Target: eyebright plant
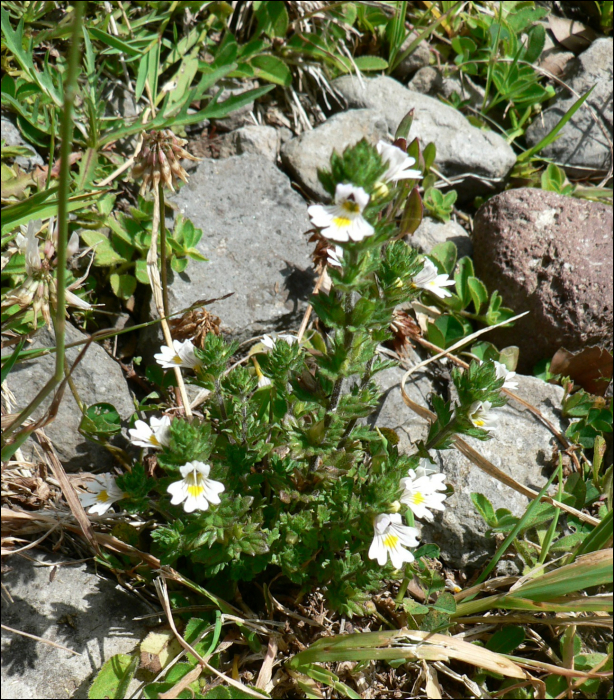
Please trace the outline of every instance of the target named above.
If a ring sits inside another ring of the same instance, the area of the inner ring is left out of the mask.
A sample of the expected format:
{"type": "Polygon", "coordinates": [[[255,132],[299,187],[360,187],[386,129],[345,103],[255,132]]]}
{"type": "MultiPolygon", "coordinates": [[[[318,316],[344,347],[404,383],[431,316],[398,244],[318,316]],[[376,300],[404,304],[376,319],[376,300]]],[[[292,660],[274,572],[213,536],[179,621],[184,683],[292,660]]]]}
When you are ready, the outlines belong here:
{"type": "Polygon", "coordinates": [[[421,175],[403,149],[385,143],[376,148],[364,140],[331,158],[331,169],[319,175],[334,204],[308,208],[314,225],[320,229],[319,244],[330,283],[310,299],[321,329],[300,337],[288,333],[267,335],[251,349],[247,365],[231,362],[239,346],[209,332],[199,348],[188,340],[163,348],[154,358],[165,369],[181,367],[187,379],[209,392],[202,417],[140,420],[130,432],[133,445],[156,450],[146,459],[158,461],[149,478],[140,463],[118,480],[127,510],[154,513],[159,522],[152,532],[153,552],[165,563],[227,597],[231,586],[258,578],[266,582],[279,573],[304,590],[321,585],[334,608],[348,615],[363,614],[369,592],[380,588],[382,579],[406,576],[425,568],[413,550],[420,543],[413,516],[430,520],[445,508],[444,475],[432,474],[430,450],[446,449],[457,432],[489,440],[497,408],[505,403],[499,392],[505,380],[491,361],[473,362],[466,372],[454,372],[457,400],[431,399],[438,418],[413,455],[400,454],[393,431],[373,428],[364,421],[376,409],[383,394],[374,377],[396,363],[379,355],[377,347],[393,338],[390,328],[396,308],[418,299],[426,303],[445,297],[454,281],[399,237],[395,215],[421,175]]]}

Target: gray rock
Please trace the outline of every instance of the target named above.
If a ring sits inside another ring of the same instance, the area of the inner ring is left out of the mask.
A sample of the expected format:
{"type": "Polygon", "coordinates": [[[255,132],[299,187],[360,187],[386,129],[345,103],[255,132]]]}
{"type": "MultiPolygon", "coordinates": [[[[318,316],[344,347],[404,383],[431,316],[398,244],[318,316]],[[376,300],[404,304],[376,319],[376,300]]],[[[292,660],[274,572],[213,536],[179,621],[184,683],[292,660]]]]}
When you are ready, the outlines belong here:
{"type": "MultiPolygon", "coordinates": [[[[130,654],[148,631],[143,622],[134,622],[133,617],[151,613],[152,609],[134,595],[124,590],[110,580],[97,576],[84,564],[60,565],[67,558],[31,550],[39,565],[17,555],[6,560],[8,570],[3,575],[3,583],[13,600],[2,597],[2,618],[5,625],[59,644],[80,653],[75,655],[63,650],[2,629],[2,698],[87,698],[90,685],[101,666],[115,654],[130,654]],[[55,578],[50,577],[56,563],[55,578]]],[[[133,682],[132,693],[139,684],[133,682]]]]}
{"type": "Polygon", "coordinates": [[[317,174],[318,169],[328,169],[330,165],[330,158],[334,150],[341,154],[347,146],[353,145],[365,137],[374,144],[388,135],[388,128],[385,120],[377,109],[355,109],[335,115],[313,130],[306,132],[284,144],[281,150],[282,163],[310,196],[322,201],[330,201],[330,197],[320,183],[317,174]]]}
{"type": "Polygon", "coordinates": [[[270,126],[248,125],[230,133],[234,150],[233,155],[254,154],[263,156],[269,160],[275,162],[279,151],[280,142],[280,138],[276,129],[270,126]]]}
{"type": "MultiPolygon", "coordinates": [[[[407,407],[403,400],[400,389],[400,383],[405,371],[398,367],[389,369],[375,375],[375,381],[385,392],[379,409],[366,420],[368,424],[380,428],[384,427],[393,429],[399,436],[399,451],[404,454],[409,454],[413,453],[412,443],[425,438],[428,432],[428,427],[425,421],[407,407]]],[[[408,395],[413,401],[425,407],[429,405],[429,396],[433,391],[433,382],[428,372],[417,372],[413,381],[408,382],[405,388],[408,395]]],[[[422,359],[414,352],[410,350],[410,363],[417,363],[422,359]]]]}
{"type": "Polygon", "coordinates": [[[496,187],[514,166],[516,158],[512,149],[503,138],[493,132],[481,130],[473,126],[460,112],[434,98],[409,90],[390,77],[364,79],[362,84],[353,76],[343,76],[333,81],[333,87],[342,94],[350,108],[368,108],[378,110],[384,114],[390,131],[394,134],[400,121],[410,110],[414,109],[414,119],[409,135],[409,140],[418,136],[423,147],[430,142],[434,142],[437,148],[436,167],[448,178],[461,177],[455,187],[460,195],[472,197],[496,187]],[[495,180],[492,184],[471,176],[495,180]]]}
{"type": "Polygon", "coordinates": [[[424,94],[433,95],[437,94],[441,87],[443,80],[440,70],[433,66],[426,66],[419,69],[413,76],[407,85],[410,90],[424,94]]]}
{"type": "Polygon", "coordinates": [[[32,156],[16,156],[15,163],[25,170],[28,171],[32,170],[36,165],[43,166],[44,162],[42,158],[30,143],[25,141],[19,130],[10,119],[3,115],[1,116],[1,134],[6,146],[21,146],[26,148],[31,151],[32,156]]]}
{"type": "MultiPolygon", "coordinates": [[[[124,421],[136,410],[120,366],[99,346],[93,342],[72,375],[80,400],[88,406],[100,402],[106,402],[114,405],[124,421]]],[[[105,448],[84,438],[78,431],[82,415],[69,387],[67,385],[55,420],[43,428],[54,445],[61,461],[68,471],[77,471],[81,469],[97,471],[114,463],[110,454],[105,448]]],[[[31,402],[52,376],[55,368],[55,354],[48,354],[41,357],[15,365],[5,381],[15,396],[17,409],[23,408],[31,402]]],[[[38,332],[30,348],[55,347],[54,336],[45,328],[38,332]]],[[[87,337],[67,322],[66,329],[66,344],[82,340],[87,337]]],[[[36,459],[33,442],[29,439],[21,448],[26,459],[36,459]]],[[[66,351],[67,363],[70,367],[83,347],[77,346],[66,351]]],[[[36,419],[44,413],[40,409],[33,414],[36,419]]],[[[50,404],[50,399],[42,405],[45,410],[50,404]]]]}
{"type": "MultiPolygon", "coordinates": [[[[486,474],[455,449],[437,452],[438,468],[446,474],[446,481],[454,487],[455,493],[447,500],[444,514],[437,514],[432,524],[422,522],[422,542],[435,542],[441,549],[444,560],[453,566],[461,568],[477,566],[495,549],[494,539],[486,537],[487,525],[476,510],[470,497],[471,492],[483,493],[496,508],[506,508],[519,517],[529,503],[527,498],[486,474]]],[[[498,428],[493,439],[484,442],[470,438],[465,438],[468,443],[488,460],[522,484],[537,489],[541,488],[549,476],[555,439],[548,429],[521,405],[511,400],[507,406],[497,410],[498,428]]],[[[427,437],[428,424],[404,404],[400,391],[400,382],[405,370],[393,368],[376,375],[377,382],[385,391],[380,409],[368,419],[368,424],[395,429],[399,437],[399,451],[409,455],[414,452],[413,443],[427,437]]],[[[560,430],[564,430],[559,412],[564,389],[530,376],[518,376],[518,395],[536,408],[560,430]]],[[[436,389],[428,369],[411,377],[405,387],[410,399],[425,407],[430,407],[429,395],[436,389]]],[[[411,365],[421,360],[412,350],[409,359],[411,365]]]]}
{"type": "Polygon", "coordinates": [[[470,80],[468,76],[462,72],[456,77],[444,76],[441,70],[430,66],[419,69],[408,84],[408,89],[432,96],[440,95],[447,100],[451,101],[456,93],[461,100],[476,108],[481,106],[484,96],[484,89],[470,80]]]}
{"type": "Polygon", "coordinates": [[[594,344],[612,348],[613,243],[611,206],[536,189],[521,188],[507,191],[492,198],[481,207],[474,219],[473,242],[476,275],[484,282],[489,290],[499,290],[505,304],[518,312],[531,311],[510,329],[496,329],[489,338],[501,348],[512,343],[520,347],[519,370],[528,373],[539,360],[551,358],[558,349],[563,347],[572,352],[594,344]]]}
{"type": "MultiPolygon", "coordinates": [[[[456,449],[438,452],[439,469],[446,475],[446,481],[454,487],[455,492],[446,502],[446,510],[430,524],[423,526],[423,541],[432,541],[440,546],[444,560],[453,566],[461,568],[479,566],[495,551],[495,540],[485,536],[488,527],[473,505],[470,493],[481,493],[489,499],[495,509],[506,508],[516,516],[523,514],[529,502],[526,497],[483,472],[456,449]]],[[[558,444],[551,432],[522,405],[510,399],[505,407],[497,409],[498,427],[493,439],[484,442],[471,438],[462,438],[493,464],[522,484],[538,490],[543,486],[554,467],[553,450],[558,444]]],[[[559,413],[564,389],[534,377],[518,375],[517,395],[537,408],[562,432],[565,430],[559,413]]]]}
{"type": "MultiPolygon", "coordinates": [[[[610,165],[610,153],[608,141],[586,107],[582,106],[560,132],[558,139],[543,150],[541,154],[571,169],[571,173],[587,174],[587,170],[599,173],[607,172],[610,165]]],[[[613,127],[612,87],[613,71],[613,41],[611,37],[597,40],[576,59],[569,62],[565,82],[580,95],[585,94],[591,87],[595,86],[587,102],[593,109],[612,139],[613,127]]],[[[577,99],[574,95],[570,96],[565,90],[531,125],[527,131],[526,138],[530,146],[537,144],[561,119],[577,99]]]]}
{"type": "MultiPolygon", "coordinates": [[[[430,51],[428,42],[424,40],[418,44],[415,50],[404,58],[394,70],[394,77],[404,82],[408,77],[419,69],[429,64],[430,56],[430,51]]],[[[399,55],[403,53],[416,38],[418,34],[411,32],[402,44],[399,55]]]]}
{"type": "Polygon", "coordinates": [[[432,219],[425,217],[418,228],[413,235],[407,238],[408,242],[414,247],[418,249],[425,254],[429,254],[435,246],[446,241],[450,240],[456,245],[459,259],[465,256],[471,257],[473,253],[473,245],[470,237],[466,230],[459,224],[451,219],[445,223],[438,222],[432,219]]]}
{"type": "Polygon", "coordinates": [[[188,307],[197,300],[218,297],[233,291],[232,296],[207,308],[222,319],[222,328],[237,338],[244,339],[271,330],[297,327],[314,284],[310,255],[312,247],[303,233],[311,228],[304,200],[290,188],[290,180],[263,156],[243,155],[221,160],[203,160],[174,200],[181,212],[204,232],[197,248],[211,263],[192,262],[182,275],[169,275],[169,299],[172,312],[188,307]]]}

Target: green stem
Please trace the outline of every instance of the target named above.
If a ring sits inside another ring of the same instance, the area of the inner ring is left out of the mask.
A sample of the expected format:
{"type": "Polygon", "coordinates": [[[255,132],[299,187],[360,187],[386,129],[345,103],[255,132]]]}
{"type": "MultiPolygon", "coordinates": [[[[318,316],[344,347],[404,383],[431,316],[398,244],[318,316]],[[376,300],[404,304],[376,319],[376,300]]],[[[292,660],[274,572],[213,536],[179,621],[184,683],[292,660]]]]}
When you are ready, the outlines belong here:
{"type": "Polygon", "coordinates": [[[456,432],[456,420],[452,418],[452,421],[435,435],[426,445],[426,449],[428,450],[436,448],[438,444],[451,435],[456,432]]]}
{"type": "Polygon", "coordinates": [[[169,313],[168,291],[167,270],[166,232],[165,217],[165,204],[163,186],[161,181],[158,185],[159,189],[160,224],[160,242],[161,250],[160,254],[161,264],[161,281],[163,300],[164,317],[168,319],[169,313]]]}
{"type": "Polygon", "coordinates": [[[487,74],[487,79],[481,111],[484,112],[485,110],[492,80],[492,74],[495,63],[497,59],[497,53],[499,45],[500,35],[502,23],[502,3],[500,0],[499,5],[499,18],[497,35],[493,52],[489,60],[487,74]]]}
{"type": "MultiPolygon", "coordinates": [[[[82,32],[82,19],[85,8],[85,1],[79,1],[74,4],[74,8],[66,77],[64,84],[64,109],[60,132],[61,140],[60,154],[61,162],[59,178],[58,205],[56,275],[56,312],[54,322],[56,346],[56,364],[53,376],[34,399],[3,432],[3,445],[11,434],[17,430],[64,378],[65,356],[65,320],[66,256],[68,221],[68,202],[70,191],[70,156],[72,143],[73,127],[72,115],[79,71],[80,47],[82,32]]],[[[3,459],[11,457],[14,451],[7,457],[8,452],[3,452],[3,459]]],[[[11,447],[17,448],[20,444],[14,443],[11,447]]]]}
{"type": "Polygon", "coordinates": [[[57,384],[64,378],[65,354],[65,321],[66,255],[68,224],[68,202],[70,191],[70,158],[74,128],[72,116],[77,87],[77,81],[80,69],[80,50],[82,35],[82,20],[86,5],[84,1],[74,2],[72,28],[69,46],[68,63],[64,88],[64,110],[60,133],[61,138],[60,151],[61,164],[59,178],[58,204],[57,246],[56,285],[56,312],[54,326],[56,341],[56,364],[54,377],[57,384]]]}

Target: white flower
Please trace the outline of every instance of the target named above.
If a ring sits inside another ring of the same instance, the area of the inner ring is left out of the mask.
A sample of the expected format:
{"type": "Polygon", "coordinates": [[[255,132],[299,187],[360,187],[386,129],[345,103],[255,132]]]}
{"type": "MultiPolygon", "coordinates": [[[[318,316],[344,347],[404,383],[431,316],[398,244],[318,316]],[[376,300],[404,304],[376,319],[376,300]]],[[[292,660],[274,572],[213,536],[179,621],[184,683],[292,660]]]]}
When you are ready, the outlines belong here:
{"type": "Polygon", "coordinates": [[[514,390],[518,388],[518,383],[515,381],[511,381],[516,375],[516,373],[508,370],[504,364],[497,361],[493,361],[496,371],[496,375],[497,379],[505,378],[505,381],[501,388],[514,390]]]}
{"type": "Polygon", "coordinates": [[[362,187],[357,187],[351,184],[337,184],[334,205],[313,205],[308,208],[308,212],[314,225],[322,229],[321,234],[328,239],[342,242],[353,241],[360,241],[364,238],[374,234],[374,228],[362,217],[362,212],[369,201],[369,196],[362,187]]]}
{"type": "Polygon", "coordinates": [[[176,367],[180,367],[192,369],[200,367],[201,361],[195,356],[195,347],[190,339],[181,342],[177,340],[173,340],[173,348],[166,346],[161,346],[159,354],[154,355],[157,362],[165,369],[176,367]]]}
{"type": "Polygon", "coordinates": [[[496,419],[493,415],[488,415],[492,405],[490,401],[475,401],[470,407],[468,416],[470,420],[475,427],[483,429],[487,431],[494,431],[496,428],[496,419]]]}
{"type": "Polygon", "coordinates": [[[401,568],[404,562],[412,562],[415,556],[401,545],[412,547],[418,546],[418,532],[416,528],[403,525],[401,515],[397,513],[381,514],[374,518],[374,537],[368,555],[370,559],[377,559],[379,566],[384,566],[389,555],[393,566],[397,569],[401,568]]]}
{"type": "Polygon", "coordinates": [[[383,176],[384,182],[395,182],[402,179],[421,179],[423,176],[421,171],[409,169],[416,163],[415,159],[409,156],[401,149],[395,146],[380,140],[377,145],[377,151],[381,155],[383,162],[389,166],[383,176]]]}
{"type": "Polygon", "coordinates": [[[446,579],[445,582],[445,589],[454,594],[458,594],[462,591],[462,587],[461,587],[452,580],[450,579],[446,579]]]}
{"type": "Polygon", "coordinates": [[[273,349],[277,341],[280,340],[284,341],[289,344],[291,344],[297,341],[296,337],[290,334],[282,333],[276,333],[274,332],[270,334],[266,334],[262,336],[262,344],[268,349],[273,349]]]}
{"type": "Polygon", "coordinates": [[[220,504],[219,494],[225,490],[224,484],[208,478],[210,471],[209,465],[199,461],[192,461],[181,467],[180,472],[183,479],[169,485],[167,491],[172,495],[171,504],[176,505],[185,501],[184,506],[185,512],[190,513],[196,510],[208,510],[209,503],[220,504]]]}
{"type": "Polygon", "coordinates": [[[27,276],[31,276],[40,269],[42,265],[39,252],[39,244],[35,234],[40,228],[41,222],[39,219],[34,221],[29,221],[25,235],[21,239],[19,243],[20,249],[25,255],[25,267],[27,276]]]}
{"type": "Polygon", "coordinates": [[[431,292],[440,298],[451,297],[451,293],[442,287],[450,286],[455,284],[454,280],[450,280],[447,274],[439,274],[437,267],[430,259],[426,258],[422,270],[416,276],[413,281],[413,285],[431,292]]]}
{"type": "Polygon", "coordinates": [[[141,447],[159,449],[170,444],[170,418],[166,415],[161,418],[152,417],[149,425],[144,421],[138,419],[135,423],[135,428],[129,430],[130,439],[133,445],[141,447]]]}
{"type": "Polygon", "coordinates": [[[96,476],[95,481],[91,484],[87,486],[90,492],[79,494],[79,498],[84,508],[90,507],[88,513],[102,515],[107,512],[113,503],[123,498],[125,495],[117,485],[115,479],[111,474],[105,473],[96,476]]]}
{"type": "Polygon", "coordinates": [[[342,267],[343,253],[343,249],[339,246],[335,246],[334,250],[330,248],[327,252],[328,260],[327,259],[328,265],[341,268],[342,267]]]}
{"type": "Polygon", "coordinates": [[[422,458],[420,466],[415,470],[409,468],[407,477],[401,479],[400,484],[403,489],[400,501],[408,506],[417,518],[423,518],[429,521],[433,521],[433,514],[428,509],[444,511],[445,507],[444,502],[447,495],[438,491],[445,491],[445,476],[440,473],[429,474],[426,468],[422,463],[429,464],[428,460],[422,458]]]}

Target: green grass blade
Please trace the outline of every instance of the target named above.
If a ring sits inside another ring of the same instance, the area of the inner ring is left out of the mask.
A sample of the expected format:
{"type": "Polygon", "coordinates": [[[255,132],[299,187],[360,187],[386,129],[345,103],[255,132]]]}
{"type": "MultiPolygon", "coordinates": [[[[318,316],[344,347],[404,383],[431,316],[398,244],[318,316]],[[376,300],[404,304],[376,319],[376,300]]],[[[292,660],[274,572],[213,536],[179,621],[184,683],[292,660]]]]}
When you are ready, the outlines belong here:
{"type": "Polygon", "coordinates": [[[561,119],[557,125],[540,141],[530,149],[521,154],[518,158],[518,162],[523,162],[528,160],[550,144],[556,139],[557,135],[589,97],[595,87],[593,86],[581,97],[575,102],[561,119]]]}

